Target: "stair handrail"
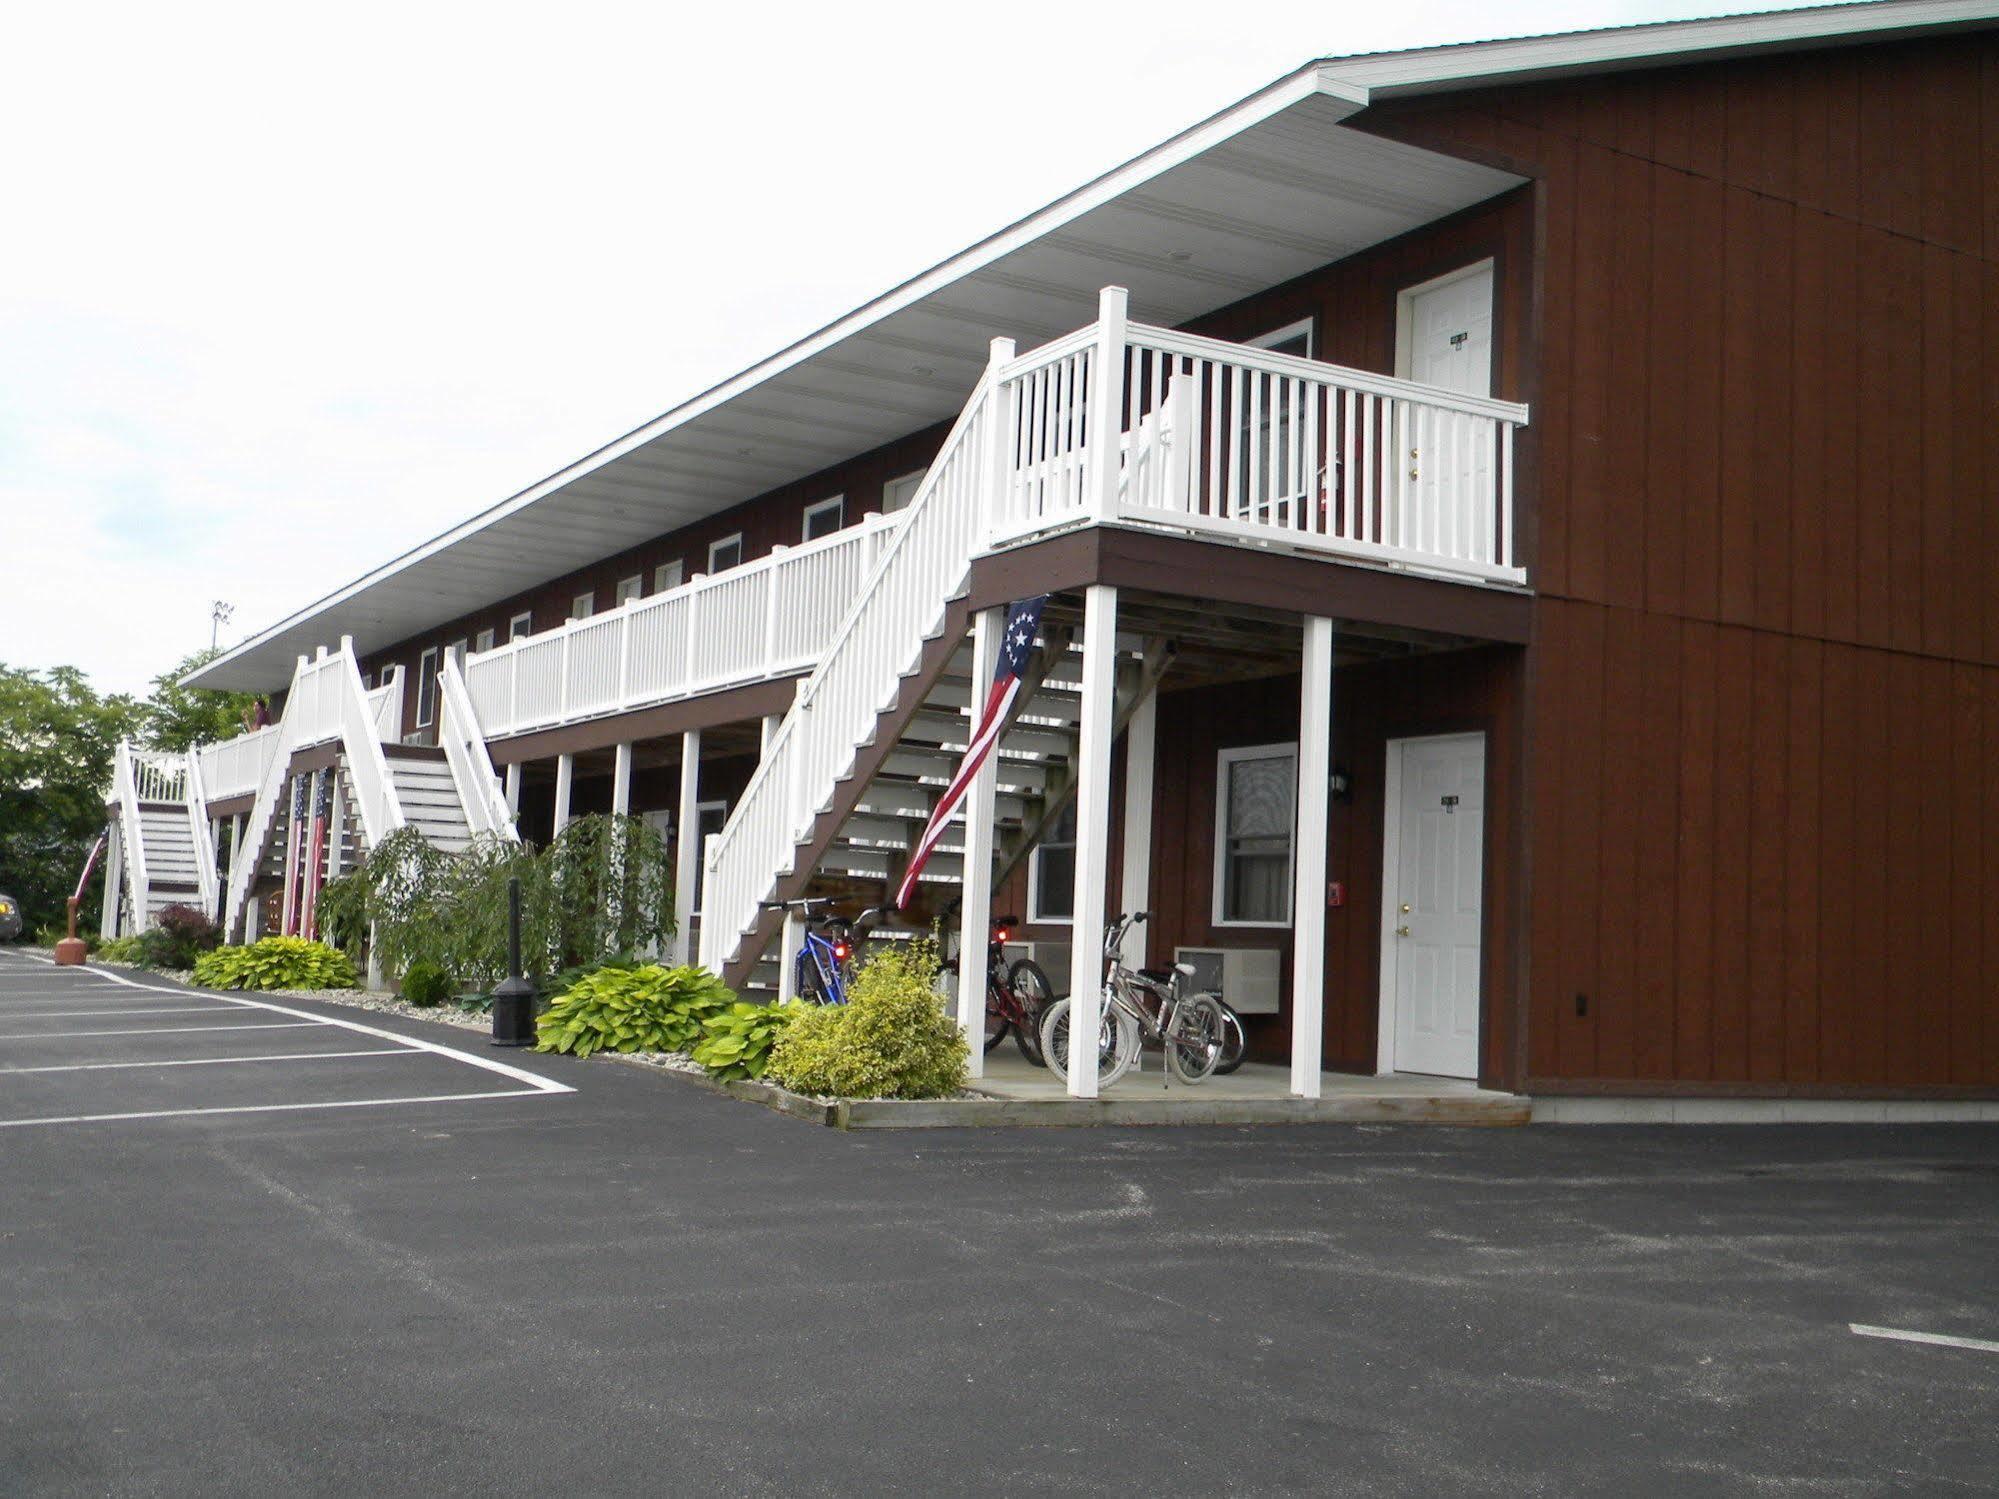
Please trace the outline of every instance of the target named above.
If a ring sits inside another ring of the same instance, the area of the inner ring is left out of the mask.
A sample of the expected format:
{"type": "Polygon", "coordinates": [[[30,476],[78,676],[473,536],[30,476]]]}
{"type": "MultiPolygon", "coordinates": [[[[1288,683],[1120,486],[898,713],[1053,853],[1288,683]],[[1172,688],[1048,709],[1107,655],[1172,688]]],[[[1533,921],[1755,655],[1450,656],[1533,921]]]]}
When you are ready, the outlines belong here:
{"type": "Polygon", "coordinates": [[[138,790],[133,748],[127,739],[118,741],[114,763],[113,797],[118,805],[125,881],[133,910],[134,932],[143,931],[148,924],[150,895],[145,859],[142,824],[138,804],[138,790]]]}
{"type": "Polygon", "coordinates": [[[374,848],[405,822],[378,730],[375,707],[362,683],[351,637],[342,637],[339,651],[325,659],[324,668],[333,674],[339,725],[350,783],[369,848],[374,848]]]}
{"type": "Polygon", "coordinates": [[[892,690],[911,662],[900,658],[900,648],[913,638],[918,652],[966,581],[974,551],[984,541],[989,474],[998,460],[989,439],[1000,404],[992,398],[1014,349],[1010,340],[995,340],[988,365],[907,509],[903,524],[870,571],[815,669],[808,677],[723,829],[708,840],[700,957],[704,965],[718,972],[753,925],[769,879],[788,870],[824,792],[852,762],[881,708],[884,685],[892,690]],[[897,573],[929,580],[923,585],[895,587],[897,573]],[[863,628],[870,619],[881,620],[886,609],[894,617],[871,631],[863,628]]]}
{"type": "Polygon", "coordinates": [[[210,920],[214,917],[218,891],[218,873],[216,865],[214,834],[208,818],[206,793],[198,749],[191,747],[185,754],[184,801],[188,817],[202,911],[210,920]]]}
{"type": "Polygon", "coordinates": [[[300,654],[285,699],[285,711],[276,724],[272,750],[262,772],[252,808],[245,821],[230,872],[224,918],[224,939],[235,937],[262,855],[265,836],[277,810],[277,798],[282,794],[288,773],[304,700],[300,695],[312,663],[300,654]]]}
{"type": "Polygon", "coordinates": [[[470,693],[454,657],[447,652],[439,671],[440,701],[438,736],[455,784],[471,836],[493,836],[509,842],[519,841],[512,814],[494,768],[470,693]]]}

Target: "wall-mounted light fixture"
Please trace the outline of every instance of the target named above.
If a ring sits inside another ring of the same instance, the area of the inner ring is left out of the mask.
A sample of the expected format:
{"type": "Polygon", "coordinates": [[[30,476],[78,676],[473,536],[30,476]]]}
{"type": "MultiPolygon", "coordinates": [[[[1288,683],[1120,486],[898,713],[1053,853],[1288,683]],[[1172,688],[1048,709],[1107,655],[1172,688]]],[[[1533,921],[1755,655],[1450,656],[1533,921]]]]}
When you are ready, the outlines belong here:
{"type": "Polygon", "coordinates": [[[1351,803],[1353,796],[1352,779],[1346,767],[1335,765],[1329,774],[1329,790],[1332,800],[1343,803],[1351,803]]]}

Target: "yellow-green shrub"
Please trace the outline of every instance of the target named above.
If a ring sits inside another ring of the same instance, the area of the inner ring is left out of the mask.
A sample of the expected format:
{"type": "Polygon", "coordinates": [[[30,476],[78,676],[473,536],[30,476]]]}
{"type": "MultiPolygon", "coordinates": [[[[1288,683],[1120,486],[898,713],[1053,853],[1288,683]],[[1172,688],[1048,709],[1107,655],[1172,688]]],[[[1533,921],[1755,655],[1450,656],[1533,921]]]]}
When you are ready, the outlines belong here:
{"type": "Polygon", "coordinates": [[[247,946],[224,946],[201,955],[194,961],[194,982],[205,987],[264,991],[344,989],[357,988],[357,978],[352,963],[344,953],[326,944],[292,936],[273,936],[247,946]]]}
{"type": "Polygon", "coordinates": [[[665,968],[652,964],[636,967],[604,967],[584,977],[554,999],[537,1023],[537,1049],[586,1057],[597,1051],[686,1051],[701,1035],[705,1021],[734,1002],[734,994],[708,971],[694,967],[665,968]]]}
{"type": "Polygon", "coordinates": [[[819,1096],[916,1099],[947,1097],[963,1088],[968,1052],[964,1037],[934,988],[939,968],[938,948],[931,940],[883,946],[865,962],[849,986],[846,1005],[803,1008],[776,1039],[765,1076],[794,1091],[819,1096]]]}

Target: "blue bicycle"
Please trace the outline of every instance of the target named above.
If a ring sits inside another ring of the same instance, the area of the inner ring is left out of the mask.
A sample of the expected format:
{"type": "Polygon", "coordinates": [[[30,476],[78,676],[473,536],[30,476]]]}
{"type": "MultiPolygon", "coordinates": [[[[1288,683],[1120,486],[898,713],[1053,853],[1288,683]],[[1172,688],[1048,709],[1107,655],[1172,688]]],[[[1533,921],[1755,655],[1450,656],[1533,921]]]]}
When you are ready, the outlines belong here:
{"type": "Polygon", "coordinates": [[[797,995],[802,1001],[817,1004],[845,1004],[854,956],[880,917],[880,908],[869,908],[852,920],[829,912],[833,902],[825,897],[784,902],[763,902],[764,909],[797,910],[803,918],[803,938],[794,957],[797,995]]]}

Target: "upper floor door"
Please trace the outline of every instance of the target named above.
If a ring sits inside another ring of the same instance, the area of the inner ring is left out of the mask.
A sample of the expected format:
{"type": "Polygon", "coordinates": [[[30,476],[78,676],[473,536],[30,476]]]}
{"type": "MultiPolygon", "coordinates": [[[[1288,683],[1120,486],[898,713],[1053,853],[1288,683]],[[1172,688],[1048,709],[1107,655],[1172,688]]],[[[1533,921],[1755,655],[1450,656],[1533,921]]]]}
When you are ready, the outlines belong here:
{"type": "MultiPolygon", "coordinates": [[[[1443,555],[1489,555],[1493,532],[1500,524],[1494,482],[1496,429],[1491,435],[1433,407],[1403,406],[1397,416],[1394,451],[1398,462],[1388,482],[1392,502],[1384,519],[1384,542],[1443,555]]],[[[1402,291],[1397,306],[1397,376],[1463,395],[1489,397],[1493,386],[1494,264],[1487,259],[1402,291]]]]}

